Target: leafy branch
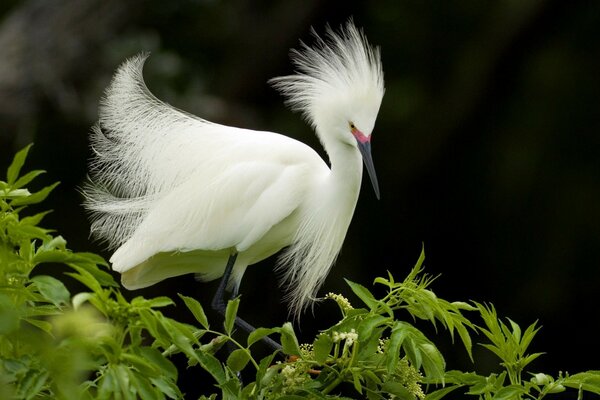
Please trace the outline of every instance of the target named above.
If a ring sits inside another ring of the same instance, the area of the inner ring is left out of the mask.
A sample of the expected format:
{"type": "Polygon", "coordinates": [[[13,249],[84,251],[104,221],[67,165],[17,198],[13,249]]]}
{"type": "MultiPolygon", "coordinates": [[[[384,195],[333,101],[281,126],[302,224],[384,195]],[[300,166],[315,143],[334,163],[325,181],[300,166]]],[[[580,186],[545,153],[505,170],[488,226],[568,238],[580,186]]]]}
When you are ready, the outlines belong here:
{"type": "Polygon", "coordinates": [[[40,226],[47,211],[23,216],[48,196],[57,184],[32,192],[26,187],[44,171],[37,170],[21,175],[29,146],[16,154],[4,181],[0,181],[0,399],[184,399],[184,394],[177,384],[179,372],[172,360],[174,354],[183,354],[189,367],[207,371],[211,379],[205,385],[215,389],[202,399],[295,399],[314,398],[421,399],[436,400],[458,391],[482,399],[538,399],[570,389],[576,391],[580,400],[585,392],[600,394],[600,371],[554,375],[527,370],[542,353],[526,353],[539,328],[535,322],[523,330],[515,321],[499,318],[493,305],[473,302],[451,302],[437,297],[430,287],[435,279],[423,272],[424,251],[405,280],[396,281],[392,275],[375,279],[375,284],[384,286],[388,292],[378,299],[363,285],[346,281],[363,304],[356,308],[343,295],[330,293],[326,297],[339,305],[340,321],[318,334],[310,343],[300,344],[290,322],[280,327],[258,328],[243,340],[234,337],[239,298],[229,301],[223,326],[211,324],[201,304],[193,298],[181,295],[177,301],[167,297],[125,299],[109,271],[107,262],[96,254],[69,251],[65,239],[40,226]],[[472,354],[473,334],[481,345],[499,358],[498,371],[488,375],[447,369],[445,359],[432,340],[419,329],[422,322],[443,327],[454,341],[456,332],[476,370],[477,363],[472,354]],[[267,336],[272,336],[281,343],[283,350],[258,359],[253,346],[267,336]],[[183,323],[167,316],[169,308],[179,303],[185,305],[195,320],[194,324],[183,323]],[[43,271],[56,264],[66,265],[69,269],[64,275],[43,275],[43,271]],[[87,289],[72,295],[62,278],[78,281],[87,289]],[[242,372],[253,379],[242,381],[237,374],[242,372]]]}

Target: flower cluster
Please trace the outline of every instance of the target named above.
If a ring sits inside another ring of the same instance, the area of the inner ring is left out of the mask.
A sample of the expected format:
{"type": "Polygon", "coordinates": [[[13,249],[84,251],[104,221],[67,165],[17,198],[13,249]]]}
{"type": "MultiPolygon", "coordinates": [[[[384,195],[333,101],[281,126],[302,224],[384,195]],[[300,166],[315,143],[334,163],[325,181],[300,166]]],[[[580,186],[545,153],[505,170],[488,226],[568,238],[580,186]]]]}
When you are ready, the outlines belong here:
{"type": "Polygon", "coordinates": [[[290,394],[294,392],[297,388],[297,387],[302,385],[311,379],[307,372],[305,368],[299,364],[295,363],[287,365],[281,369],[281,375],[283,378],[283,394],[290,394]]]}
{"type": "Polygon", "coordinates": [[[389,342],[389,338],[381,338],[380,337],[379,342],[377,349],[377,353],[382,354],[384,354],[387,348],[387,346],[389,342]]]}
{"type": "Polygon", "coordinates": [[[345,339],[345,346],[351,347],[354,342],[358,340],[358,335],[353,327],[350,332],[340,332],[334,331],[332,334],[332,338],[335,344],[336,343],[340,342],[345,339]]]}
{"type": "Polygon", "coordinates": [[[300,351],[300,355],[302,359],[309,360],[313,359],[313,353],[314,351],[313,344],[304,343],[299,346],[300,351]]]}
{"type": "Polygon", "coordinates": [[[335,301],[339,306],[342,310],[344,312],[354,309],[354,308],[350,303],[348,299],[340,294],[337,294],[330,292],[324,297],[327,299],[331,299],[335,301]]]}

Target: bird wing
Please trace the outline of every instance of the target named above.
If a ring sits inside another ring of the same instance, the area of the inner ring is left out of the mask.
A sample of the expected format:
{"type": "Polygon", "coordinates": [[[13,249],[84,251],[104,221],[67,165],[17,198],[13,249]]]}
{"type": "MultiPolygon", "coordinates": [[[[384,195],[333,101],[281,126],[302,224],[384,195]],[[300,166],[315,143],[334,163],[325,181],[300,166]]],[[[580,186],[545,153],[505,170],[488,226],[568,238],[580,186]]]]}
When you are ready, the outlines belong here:
{"type": "MultiPolygon", "coordinates": [[[[134,267],[157,253],[178,251],[235,249],[241,253],[258,241],[274,226],[289,216],[300,206],[308,191],[306,187],[311,179],[308,165],[281,165],[268,160],[250,162],[238,162],[226,167],[219,173],[208,178],[201,173],[193,174],[190,179],[175,188],[155,203],[131,237],[114,254],[111,261],[115,270],[122,272],[134,267]]],[[[282,242],[273,244],[273,252],[288,244],[283,237],[282,242]]]]}
{"type": "Polygon", "coordinates": [[[116,73],[101,104],[99,121],[91,136],[94,158],[90,167],[90,183],[85,187],[86,206],[93,214],[92,232],[117,250],[113,256],[113,268],[121,272],[131,268],[160,251],[186,251],[194,249],[213,249],[236,248],[241,251],[250,246],[276,224],[292,213],[302,201],[307,187],[329,170],[320,157],[306,145],[282,135],[239,129],[212,123],[186,113],[160,101],[149,92],[143,80],[142,69],[146,56],[139,56],[125,62],[116,73]]]}

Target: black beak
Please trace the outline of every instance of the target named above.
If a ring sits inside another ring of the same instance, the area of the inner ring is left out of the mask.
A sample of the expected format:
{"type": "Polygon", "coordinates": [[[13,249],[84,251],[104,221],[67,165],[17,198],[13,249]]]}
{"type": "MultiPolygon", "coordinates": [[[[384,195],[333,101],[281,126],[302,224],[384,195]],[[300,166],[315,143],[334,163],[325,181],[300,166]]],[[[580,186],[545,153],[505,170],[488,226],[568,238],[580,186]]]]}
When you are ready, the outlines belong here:
{"type": "Polygon", "coordinates": [[[380,200],[380,194],[378,182],[372,158],[371,151],[371,146],[370,141],[361,142],[357,140],[358,148],[362,156],[363,160],[371,181],[377,199],[380,200]]]}

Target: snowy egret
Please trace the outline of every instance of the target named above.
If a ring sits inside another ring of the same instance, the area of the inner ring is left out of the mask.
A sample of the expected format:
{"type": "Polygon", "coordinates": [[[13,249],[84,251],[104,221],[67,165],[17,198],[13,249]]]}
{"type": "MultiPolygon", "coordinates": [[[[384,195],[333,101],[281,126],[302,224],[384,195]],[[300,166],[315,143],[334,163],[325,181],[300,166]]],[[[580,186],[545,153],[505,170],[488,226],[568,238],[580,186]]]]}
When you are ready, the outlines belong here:
{"type": "Polygon", "coordinates": [[[292,51],[292,59],[297,69],[295,74],[272,79],[270,83],[284,95],[292,109],[300,111],[314,129],[329,157],[330,168],[310,146],[283,135],[219,125],[183,112],[159,100],[150,93],[143,80],[142,69],[148,55],[140,55],[124,62],[117,71],[101,102],[98,122],[91,131],[91,143],[94,154],[90,164],[90,180],[84,190],[86,208],[92,212],[92,233],[116,250],[110,259],[113,269],[122,274],[122,284],[129,289],[143,288],[170,277],[191,273],[206,281],[223,277],[212,306],[223,312],[223,297],[226,287],[236,293],[246,268],[284,249],[277,266],[287,291],[290,312],[297,316],[311,303],[340,251],[358,199],[363,161],[369,174],[377,197],[379,189],[371,155],[371,136],[384,92],[384,84],[379,49],[370,46],[361,30],[351,20],[337,31],[328,28],[324,39],[315,34],[315,45],[301,44],[300,49],[292,51]]]}

